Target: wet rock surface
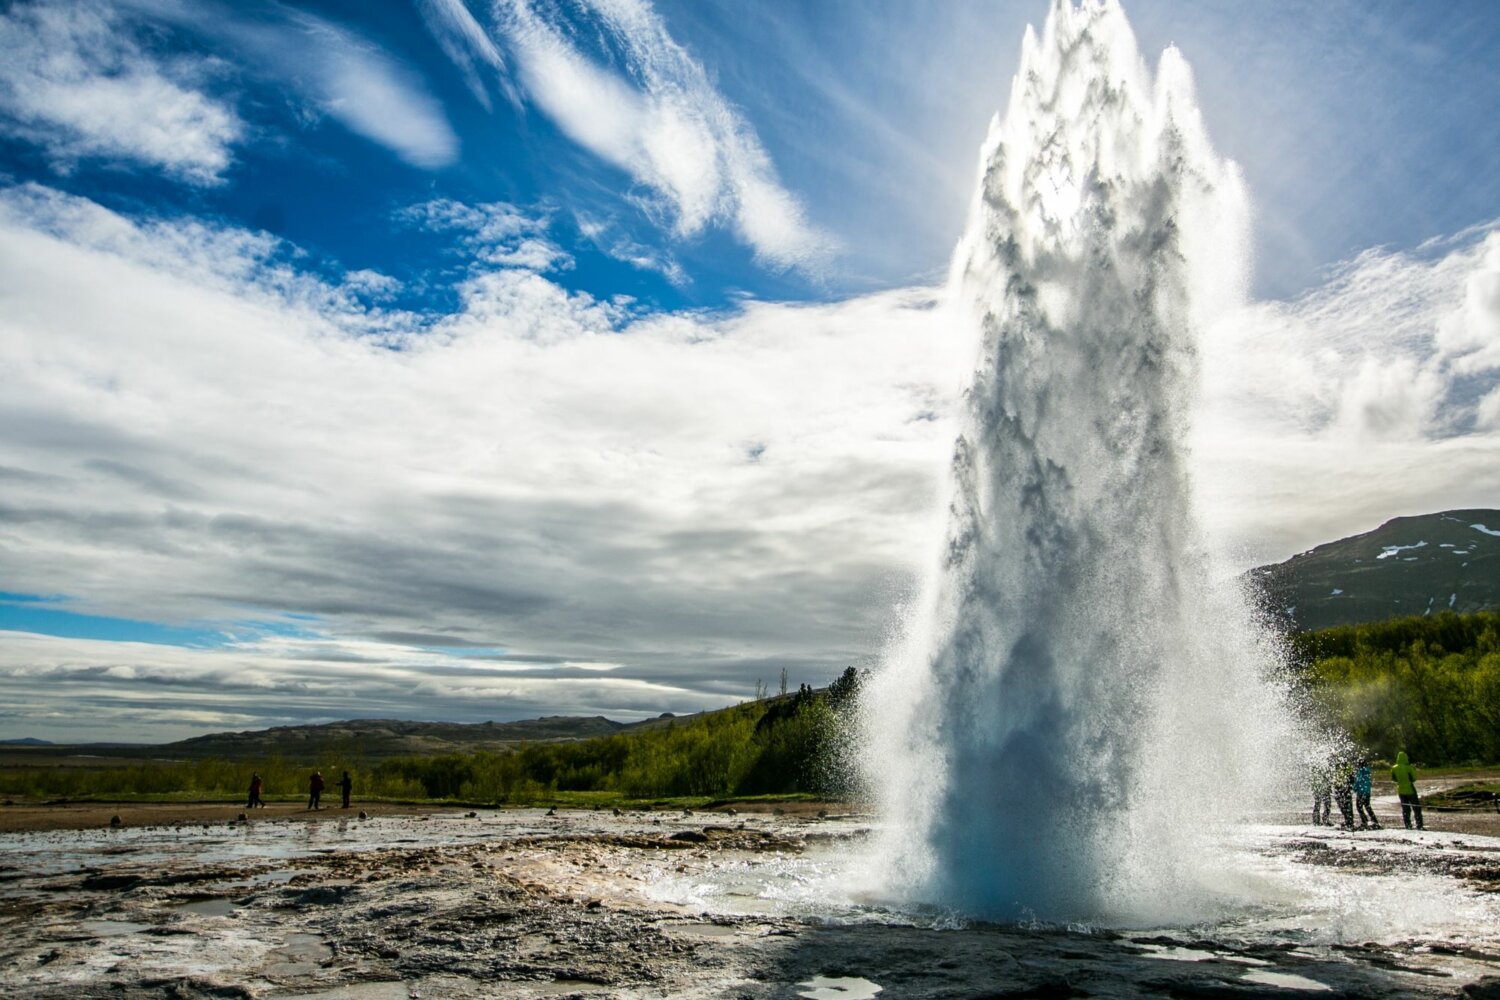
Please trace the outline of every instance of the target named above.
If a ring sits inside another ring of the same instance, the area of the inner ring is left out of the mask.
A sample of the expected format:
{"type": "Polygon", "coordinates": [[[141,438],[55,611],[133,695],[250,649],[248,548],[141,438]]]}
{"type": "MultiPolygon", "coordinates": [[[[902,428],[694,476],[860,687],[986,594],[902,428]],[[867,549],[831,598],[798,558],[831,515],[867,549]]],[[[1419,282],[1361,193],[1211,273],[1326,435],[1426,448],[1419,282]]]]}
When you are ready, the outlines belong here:
{"type": "MultiPolygon", "coordinates": [[[[705,815],[660,817],[518,812],[350,823],[341,831],[297,837],[267,822],[238,833],[172,829],[7,841],[0,892],[0,995],[73,1000],[99,998],[320,997],[329,1000],[386,1000],[425,997],[913,997],[966,999],[1035,997],[1482,997],[1500,995],[1500,945],[1494,928],[1463,941],[1412,938],[1391,944],[1344,941],[1318,946],[1272,934],[1251,943],[1220,932],[1127,933],[1107,930],[961,922],[939,913],[898,913],[867,905],[820,912],[815,900],[775,906],[746,895],[737,905],[712,906],[692,889],[743,879],[801,878],[778,867],[851,852],[865,831],[859,819],[770,818],[716,825],[705,815]]],[[[1410,871],[1492,889],[1497,844],[1486,838],[1413,845],[1399,839],[1363,844],[1289,832],[1276,849],[1299,864],[1388,877],[1410,871]]]]}

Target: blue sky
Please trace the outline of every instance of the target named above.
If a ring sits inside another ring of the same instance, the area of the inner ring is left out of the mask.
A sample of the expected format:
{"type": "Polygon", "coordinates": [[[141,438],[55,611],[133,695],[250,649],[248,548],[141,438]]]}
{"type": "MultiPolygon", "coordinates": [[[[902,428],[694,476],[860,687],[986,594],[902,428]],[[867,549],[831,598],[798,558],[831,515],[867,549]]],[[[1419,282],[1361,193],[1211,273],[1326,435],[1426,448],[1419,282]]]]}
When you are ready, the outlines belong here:
{"type": "MultiPolygon", "coordinates": [[[[554,237],[574,259],[560,283],[604,298],[625,293],[658,308],[725,305],[738,297],[827,298],[941,275],[971,194],[976,144],[1007,90],[1022,29],[1046,12],[1043,4],[662,3],[651,16],[765,151],[771,177],[805,211],[809,240],[825,239],[830,255],[816,267],[756,266],[754,251],[720,216],[685,236],[670,231],[677,206],[649,181],[572,139],[526,85],[508,5],[473,5],[473,24],[485,31],[494,63],[452,36],[443,2],[405,4],[126,4],[111,9],[111,29],[128,33],[143,59],[187,62],[180,72],[236,121],[212,152],[226,161],[187,183],[134,157],[35,142],[37,127],[11,130],[2,161],[13,178],[38,179],[125,211],[213,216],[282,236],[328,267],[429,279],[409,304],[441,307],[446,275],[461,267],[448,242],[392,224],[393,213],[420,201],[505,202],[554,215],[554,237]],[[633,243],[683,267],[680,286],[653,269],[623,263],[579,230],[579,215],[606,228],[607,240],[633,243]],[[330,49],[361,65],[340,75],[310,69],[330,49]],[[399,114],[377,106],[393,92],[405,99],[399,114]]],[[[1195,67],[1205,112],[1220,150],[1243,166],[1258,207],[1258,293],[1283,298],[1316,284],[1321,269],[1373,245],[1409,247],[1489,218],[1500,195],[1500,134],[1484,125],[1500,116],[1496,12],[1483,1],[1423,9],[1402,3],[1263,4],[1142,2],[1128,9],[1145,53],[1176,43],[1195,67]]],[[[560,3],[541,21],[601,73],[635,84],[628,38],[583,4],[560,3]]],[[[680,74],[661,83],[664,93],[686,87],[680,74]]]]}
{"type": "MultiPolygon", "coordinates": [[[[1006,99],[1025,27],[1047,17],[1040,3],[737,3],[624,0],[284,4],[69,0],[8,5],[0,20],[0,376],[0,684],[11,695],[0,736],[70,736],[78,726],[52,692],[68,685],[120,738],[372,713],[505,719],[562,710],[632,717],[732,702],[784,668],[817,684],[874,655],[922,562],[940,487],[967,344],[939,321],[938,291],[973,195],[979,142],[1006,99]],[[229,689],[267,694],[255,711],[225,707],[229,689]]],[[[1209,519],[1238,564],[1276,557],[1399,514],[1493,500],[1494,490],[1500,197],[1500,10],[1494,4],[1139,2],[1126,5],[1146,59],[1175,44],[1194,68],[1202,112],[1218,151],[1239,164],[1254,204],[1254,273],[1244,310],[1208,340],[1202,483],[1216,499],[1209,519]],[[1296,495],[1312,470],[1332,483],[1316,496],[1296,495]]]]}

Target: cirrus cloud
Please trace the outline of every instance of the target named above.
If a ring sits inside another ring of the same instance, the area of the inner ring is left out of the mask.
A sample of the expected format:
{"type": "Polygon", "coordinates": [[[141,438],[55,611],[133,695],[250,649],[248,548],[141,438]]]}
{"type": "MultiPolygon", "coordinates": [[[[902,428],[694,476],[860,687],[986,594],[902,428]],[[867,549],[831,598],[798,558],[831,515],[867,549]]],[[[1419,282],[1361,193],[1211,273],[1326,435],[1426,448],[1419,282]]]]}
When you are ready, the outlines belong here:
{"type": "Polygon", "coordinates": [[[210,60],[180,55],[169,60],[152,55],[137,39],[135,29],[110,7],[94,3],[60,4],[21,3],[0,14],[0,112],[5,130],[40,144],[56,166],[65,170],[81,158],[148,165],[186,183],[205,186],[221,184],[232,159],[232,147],[243,138],[245,126],[231,106],[206,95],[199,87],[214,74],[210,60]]]}

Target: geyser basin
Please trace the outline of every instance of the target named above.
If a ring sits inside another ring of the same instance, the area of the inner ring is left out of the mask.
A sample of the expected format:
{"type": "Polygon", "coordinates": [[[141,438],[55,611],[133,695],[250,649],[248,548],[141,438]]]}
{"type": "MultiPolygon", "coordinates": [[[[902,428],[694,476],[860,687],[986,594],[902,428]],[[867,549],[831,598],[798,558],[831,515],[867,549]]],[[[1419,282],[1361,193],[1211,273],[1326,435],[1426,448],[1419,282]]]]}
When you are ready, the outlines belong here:
{"type": "Polygon", "coordinates": [[[1282,692],[1270,679],[1274,661],[1238,593],[1221,585],[1198,529],[1183,443],[1195,389],[1198,332],[1216,314],[1240,301],[1246,273],[1247,201],[1237,170],[1208,143],[1185,60],[1170,48],[1151,74],[1118,3],[1058,0],[1039,39],[1029,29],[1007,109],[990,127],[969,227],[955,254],[950,285],[951,321],[971,326],[980,348],[952,464],[950,516],[939,565],[903,639],[872,686],[867,715],[869,777],[890,826],[876,848],[882,883],[897,896],[987,917],[1150,922],[1190,919],[1222,908],[1223,831],[1267,799],[1293,791],[1301,748],[1282,692]]]}

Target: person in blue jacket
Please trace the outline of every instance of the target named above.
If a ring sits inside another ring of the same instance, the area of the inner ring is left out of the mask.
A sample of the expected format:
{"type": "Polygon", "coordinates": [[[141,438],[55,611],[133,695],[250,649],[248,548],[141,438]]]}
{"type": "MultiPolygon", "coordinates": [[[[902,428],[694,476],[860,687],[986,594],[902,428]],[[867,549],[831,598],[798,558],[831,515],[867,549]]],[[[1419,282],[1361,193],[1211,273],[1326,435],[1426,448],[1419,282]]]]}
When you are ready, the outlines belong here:
{"type": "Polygon", "coordinates": [[[1382,829],[1371,806],[1372,776],[1368,758],[1360,758],[1354,773],[1353,784],[1356,806],[1359,818],[1359,829],[1382,829]]]}

